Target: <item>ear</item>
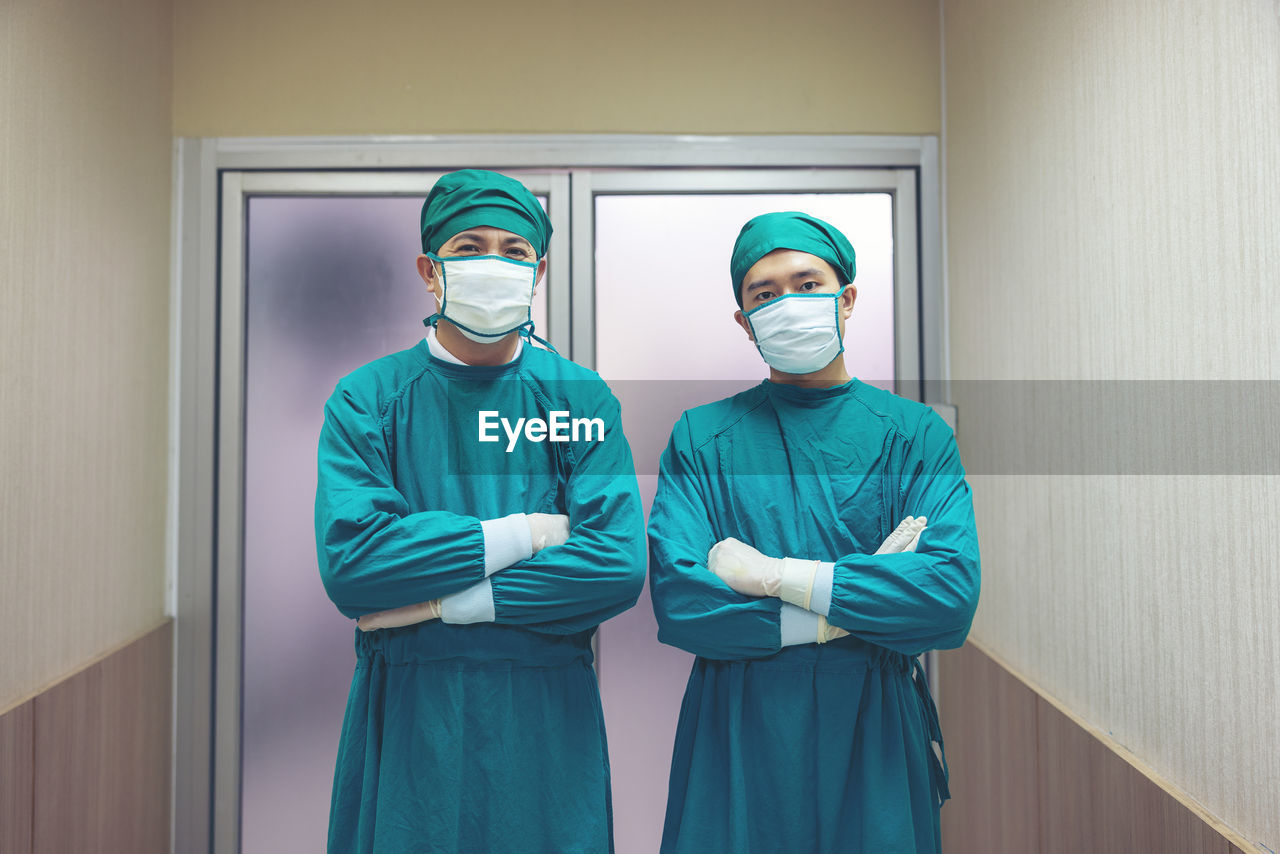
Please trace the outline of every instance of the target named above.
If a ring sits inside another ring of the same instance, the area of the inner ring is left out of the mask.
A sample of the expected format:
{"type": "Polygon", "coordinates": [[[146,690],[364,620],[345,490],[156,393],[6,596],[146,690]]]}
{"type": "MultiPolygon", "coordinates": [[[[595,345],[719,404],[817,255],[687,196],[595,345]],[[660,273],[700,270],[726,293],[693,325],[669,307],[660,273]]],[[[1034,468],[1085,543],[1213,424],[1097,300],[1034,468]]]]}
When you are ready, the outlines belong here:
{"type": "Polygon", "coordinates": [[[440,281],[437,269],[433,261],[425,255],[418,255],[417,260],[417,271],[439,304],[442,295],[440,281]]]}
{"type": "Polygon", "coordinates": [[[748,338],[753,344],[755,343],[749,323],[741,309],[734,312],[734,319],[738,324],[746,333],[748,338]]]}
{"type": "Polygon", "coordinates": [[[857,289],[855,285],[850,284],[846,285],[840,297],[840,308],[843,319],[847,320],[851,315],[857,296],[857,289]]]}
{"type": "Polygon", "coordinates": [[[545,256],[539,260],[534,287],[532,293],[536,295],[538,286],[541,284],[545,276],[547,268],[547,261],[545,256]]]}

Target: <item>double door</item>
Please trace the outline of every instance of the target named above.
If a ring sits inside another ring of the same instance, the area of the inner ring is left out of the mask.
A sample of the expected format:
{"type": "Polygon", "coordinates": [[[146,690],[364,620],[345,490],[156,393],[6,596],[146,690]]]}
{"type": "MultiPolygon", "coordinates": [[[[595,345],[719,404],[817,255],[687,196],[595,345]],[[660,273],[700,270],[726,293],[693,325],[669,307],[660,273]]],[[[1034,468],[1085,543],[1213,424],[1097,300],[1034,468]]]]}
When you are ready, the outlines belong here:
{"type": "MultiPolygon", "coordinates": [[[[214,791],[214,837],[219,851],[323,851],[335,755],[354,659],[351,624],[326,599],[316,566],[312,511],[316,445],[325,400],[340,377],[372,359],[416,344],[435,305],[415,271],[419,207],[438,171],[226,172],[222,180],[219,489],[214,791]]],[[[647,515],[656,485],[657,459],[680,410],[745,389],[767,375],[767,368],[736,322],[727,262],[738,230],[752,215],[773,210],[803,210],[830,221],[848,235],[856,248],[858,301],[844,341],[851,374],[886,387],[920,379],[917,171],[909,169],[560,170],[507,171],[522,180],[543,203],[554,225],[548,271],[533,308],[537,330],[565,356],[599,371],[620,399],[647,515]]],[[[657,851],[676,719],[692,656],[659,644],[647,589],[635,608],[605,623],[599,630],[597,665],[610,744],[615,830],[619,854],[657,851]]]]}

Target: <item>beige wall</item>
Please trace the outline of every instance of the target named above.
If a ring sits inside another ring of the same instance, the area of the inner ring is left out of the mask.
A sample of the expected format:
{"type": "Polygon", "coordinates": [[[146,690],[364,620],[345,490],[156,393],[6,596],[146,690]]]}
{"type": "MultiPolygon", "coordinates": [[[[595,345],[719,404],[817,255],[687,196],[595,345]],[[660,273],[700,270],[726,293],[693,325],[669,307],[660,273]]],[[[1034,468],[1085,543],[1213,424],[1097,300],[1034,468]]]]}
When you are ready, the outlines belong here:
{"type": "Polygon", "coordinates": [[[336,0],[175,0],[174,129],[179,136],[527,132],[754,133],[937,133],[940,126],[937,0],[697,0],[650,0],[646,2],[554,0],[532,4],[508,0],[479,4],[380,0],[360,5],[336,0]]]}
{"type": "Polygon", "coordinates": [[[168,0],[124,0],[107,5],[61,0],[8,0],[0,5],[0,371],[0,710],[156,624],[163,613],[170,190],[171,17],[168,0]]]}
{"type": "MultiPolygon", "coordinates": [[[[946,138],[952,367],[957,379],[1280,379],[1280,7],[1272,0],[1142,0],[1117,4],[1107,0],[944,0],[947,110],[946,138]]],[[[1123,744],[1249,838],[1280,850],[1280,620],[1280,477],[1197,474],[997,477],[1002,456],[1023,443],[1029,425],[1039,418],[1066,443],[1075,439],[1070,419],[1088,425],[1092,412],[1051,410],[1055,386],[1043,383],[1022,413],[999,410],[1008,395],[990,384],[957,382],[962,451],[973,478],[984,561],[984,591],[973,634],[1075,711],[1123,744]]],[[[1120,430],[1156,436],[1186,425],[1210,444],[1260,449],[1274,442],[1275,423],[1245,425],[1240,409],[1216,408],[1192,401],[1179,411],[1135,418],[1120,430]]],[[[1137,410],[1151,386],[1133,384],[1137,410]]]]}

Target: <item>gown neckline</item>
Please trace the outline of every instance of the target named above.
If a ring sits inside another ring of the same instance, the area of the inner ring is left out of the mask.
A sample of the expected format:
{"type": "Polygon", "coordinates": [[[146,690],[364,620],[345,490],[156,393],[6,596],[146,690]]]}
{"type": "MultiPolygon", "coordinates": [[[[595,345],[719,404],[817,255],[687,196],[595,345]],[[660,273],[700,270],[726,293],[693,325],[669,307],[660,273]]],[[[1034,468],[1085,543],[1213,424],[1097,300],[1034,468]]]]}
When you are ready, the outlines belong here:
{"type": "Polygon", "coordinates": [[[450,362],[431,354],[427,339],[423,338],[414,349],[415,353],[424,365],[437,372],[456,379],[491,379],[513,374],[521,368],[528,346],[522,346],[513,360],[499,365],[470,365],[450,362]]]}
{"type": "Polygon", "coordinates": [[[844,383],[838,385],[818,388],[814,388],[774,382],[767,379],[762,381],[762,385],[767,394],[772,397],[796,403],[814,405],[842,398],[850,394],[859,383],[856,378],[852,378],[844,383]]]}

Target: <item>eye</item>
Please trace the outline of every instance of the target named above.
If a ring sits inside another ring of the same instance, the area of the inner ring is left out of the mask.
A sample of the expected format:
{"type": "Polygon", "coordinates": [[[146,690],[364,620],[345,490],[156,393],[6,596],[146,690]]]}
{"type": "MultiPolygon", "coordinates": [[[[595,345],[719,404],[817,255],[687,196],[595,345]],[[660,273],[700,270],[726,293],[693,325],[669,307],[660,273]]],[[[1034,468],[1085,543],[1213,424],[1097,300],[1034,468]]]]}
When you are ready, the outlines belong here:
{"type": "Polygon", "coordinates": [[[530,253],[527,251],[519,247],[512,247],[507,252],[508,257],[515,259],[527,259],[530,253]]]}
{"type": "Polygon", "coordinates": [[[472,242],[464,242],[453,247],[454,254],[478,254],[480,251],[480,247],[476,244],[472,242]]]}
{"type": "Polygon", "coordinates": [[[754,302],[763,302],[768,301],[774,298],[775,294],[769,291],[758,291],[754,298],[754,302]]]}
{"type": "Polygon", "coordinates": [[[815,281],[808,281],[801,284],[800,290],[805,292],[814,290],[815,288],[819,287],[819,283],[815,281]]]}

